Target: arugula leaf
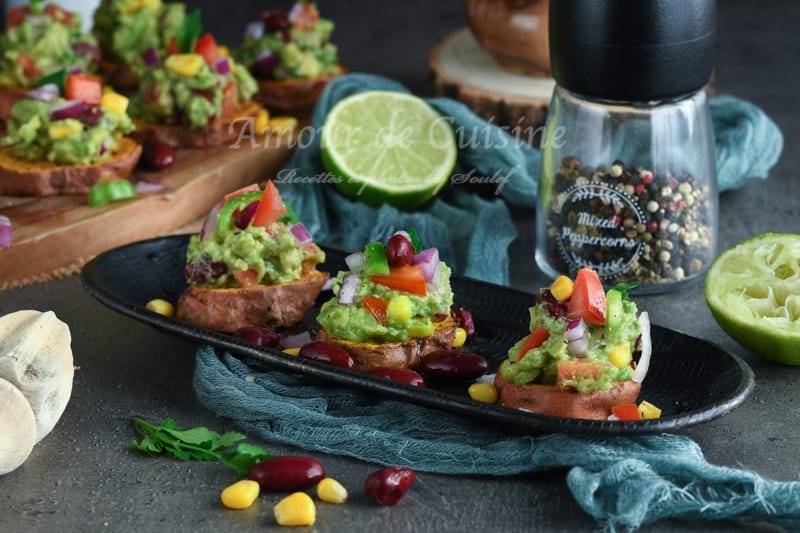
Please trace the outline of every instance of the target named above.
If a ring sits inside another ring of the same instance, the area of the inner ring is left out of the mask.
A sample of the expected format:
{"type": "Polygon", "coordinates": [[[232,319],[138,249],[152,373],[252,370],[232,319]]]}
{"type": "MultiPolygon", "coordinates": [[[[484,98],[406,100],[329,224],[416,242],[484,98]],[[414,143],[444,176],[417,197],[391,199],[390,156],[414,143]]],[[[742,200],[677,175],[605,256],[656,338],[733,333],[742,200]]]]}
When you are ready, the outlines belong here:
{"type": "Polygon", "coordinates": [[[193,53],[196,42],[202,32],[201,9],[196,9],[187,15],[182,25],[178,29],[176,33],[176,43],[180,53],[193,53]]]}
{"type": "Polygon", "coordinates": [[[199,460],[218,460],[241,475],[245,475],[254,464],[275,457],[260,446],[242,441],[247,437],[239,432],[228,432],[222,435],[202,426],[183,429],[172,419],[166,419],[158,426],[139,418],[133,418],[134,428],[141,440],[137,442],[134,438],[130,444],[130,448],[153,455],[168,453],[180,461],[199,460]]]}
{"type": "Polygon", "coordinates": [[[614,286],[612,290],[615,290],[621,293],[622,299],[624,301],[631,301],[628,291],[629,291],[638,286],[638,281],[632,281],[634,282],[620,283],[614,286]]]}

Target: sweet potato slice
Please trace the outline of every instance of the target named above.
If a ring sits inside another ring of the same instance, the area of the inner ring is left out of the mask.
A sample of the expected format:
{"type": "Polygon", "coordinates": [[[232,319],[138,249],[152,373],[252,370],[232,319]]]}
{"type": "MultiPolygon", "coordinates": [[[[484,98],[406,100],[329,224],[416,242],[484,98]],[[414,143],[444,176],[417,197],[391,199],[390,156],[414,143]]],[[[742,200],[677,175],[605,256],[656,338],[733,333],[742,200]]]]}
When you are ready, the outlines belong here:
{"type": "Polygon", "coordinates": [[[252,326],[287,327],[298,323],[313,304],[329,277],[328,273],[312,270],[297,281],[274,285],[262,285],[252,288],[215,289],[190,286],[186,288],[179,298],[176,314],[176,319],[204,328],[227,333],[231,333],[241,328],[252,326]]]}

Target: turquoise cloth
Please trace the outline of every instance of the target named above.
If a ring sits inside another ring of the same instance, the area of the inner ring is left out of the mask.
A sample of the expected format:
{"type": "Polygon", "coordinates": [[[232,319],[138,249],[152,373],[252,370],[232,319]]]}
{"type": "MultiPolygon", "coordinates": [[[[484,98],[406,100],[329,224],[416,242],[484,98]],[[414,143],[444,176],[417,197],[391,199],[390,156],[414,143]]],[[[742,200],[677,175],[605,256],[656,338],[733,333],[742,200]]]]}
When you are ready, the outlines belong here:
{"type": "MultiPolygon", "coordinates": [[[[433,201],[415,212],[404,212],[387,205],[377,208],[342,197],[333,185],[308,182],[308,178],[320,176],[324,182],[324,169],[320,155],[318,133],[298,148],[277,181],[283,196],[291,202],[316,241],[347,250],[359,250],[369,241],[383,241],[396,230],[414,227],[426,245],[438,247],[441,257],[456,273],[494,283],[507,285],[509,281],[507,246],[518,236],[506,203],[530,210],[533,224],[541,152],[517,140],[504,130],[481,119],[463,104],[447,98],[432,98],[427,101],[445,116],[452,117],[454,128],[463,135],[458,158],[459,170],[454,178],[433,201]],[[463,183],[479,178],[490,178],[482,187],[490,196],[477,194],[463,183]]],[[[723,191],[741,186],[750,178],[765,178],[780,156],[783,140],[780,130],[757,106],[731,96],[720,96],[710,100],[716,143],[719,190],[723,191]]],[[[379,76],[355,73],[337,78],[328,85],[316,106],[312,120],[313,131],[319,132],[328,111],[342,98],[367,90],[407,91],[400,83],[379,76]]]]}
{"type": "MultiPolygon", "coordinates": [[[[270,371],[204,347],[198,351],[193,385],[200,402],[215,413],[231,418],[253,435],[305,449],[350,456],[387,465],[407,465],[417,470],[453,474],[504,475],[569,466],[568,484],[581,508],[609,528],[633,528],[663,518],[766,520],[792,528],[800,528],[800,484],[768,481],[751,472],[707,464],[697,444],[687,437],[667,435],[603,439],[564,435],[508,436],[443,412],[376,397],[360,391],[328,386],[306,377],[270,371]]],[[[377,209],[342,197],[332,185],[278,181],[282,195],[291,202],[317,241],[348,250],[361,249],[365,242],[384,239],[396,230],[415,226],[425,244],[438,247],[442,258],[460,274],[499,284],[508,284],[508,246],[517,236],[507,203],[534,211],[540,153],[475,115],[461,103],[437,97],[428,102],[454,121],[454,127],[488,136],[488,142],[462,146],[458,161],[462,178],[474,167],[477,176],[509,176],[508,182],[495,181],[487,198],[459,184],[448,185],[432,202],[412,214],[385,205],[377,209]]],[[[711,109],[717,143],[717,163],[720,191],[738,187],[751,178],[764,178],[781,153],[783,136],[773,122],[756,106],[729,96],[712,98],[711,109]]],[[[404,87],[388,79],[364,74],[350,74],[331,81],[314,111],[313,125],[317,132],[330,108],[344,96],[371,89],[406,91],[404,87]]],[[[292,176],[313,177],[323,172],[317,134],[309,145],[297,149],[287,167],[292,176]]]]}
{"type": "Polygon", "coordinates": [[[537,436],[511,436],[440,411],[387,399],[349,388],[328,386],[312,378],[265,369],[256,363],[249,365],[228,354],[219,355],[209,346],[198,350],[193,385],[201,404],[217,414],[235,420],[244,430],[267,441],[296,446],[306,450],[349,456],[385,465],[404,465],[419,471],[452,474],[506,475],[568,467],[567,484],[581,507],[611,531],[619,527],[630,529],[664,518],[704,519],[735,519],[752,522],[767,521],[792,529],[800,529],[800,483],[767,481],[753,472],[708,464],[698,445],[688,437],[667,434],[647,436],[602,438],[556,434],[537,436]]]}

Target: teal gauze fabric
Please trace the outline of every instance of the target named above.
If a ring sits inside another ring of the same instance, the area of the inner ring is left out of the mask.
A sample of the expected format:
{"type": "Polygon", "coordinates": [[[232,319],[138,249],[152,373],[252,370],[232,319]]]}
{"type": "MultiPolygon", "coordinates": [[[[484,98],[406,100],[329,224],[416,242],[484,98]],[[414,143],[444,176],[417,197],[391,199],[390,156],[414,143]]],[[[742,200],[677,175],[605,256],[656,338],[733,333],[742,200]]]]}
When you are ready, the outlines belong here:
{"type": "MultiPolygon", "coordinates": [[[[765,520],[791,528],[800,528],[800,484],[768,481],[751,472],[710,465],[690,438],[674,435],[604,438],[565,435],[511,436],[440,411],[373,396],[362,391],[334,387],[305,376],[276,372],[203,346],[197,353],[194,386],[199,401],[207,408],[234,421],[251,434],[268,441],[293,445],[303,449],[348,456],[385,465],[405,465],[420,471],[453,474],[505,475],[567,467],[569,487],[582,508],[609,529],[632,529],[662,518],[765,520]]],[[[440,97],[428,102],[453,121],[454,128],[480,135],[486,142],[461,144],[458,163],[462,178],[472,175],[493,177],[491,194],[478,194],[454,180],[434,200],[416,212],[404,212],[386,205],[376,208],[342,197],[331,184],[309,183],[308,177],[324,177],[317,134],[309,143],[298,148],[277,181],[283,196],[290,201],[318,242],[350,250],[361,249],[366,242],[384,239],[396,230],[414,227],[427,245],[438,247],[442,258],[460,274],[499,284],[508,284],[508,245],[517,237],[507,204],[534,209],[540,153],[480,118],[462,104],[440,97]]],[[[783,136],[773,122],[757,107],[732,97],[722,96],[710,100],[717,144],[717,166],[720,191],[738,187],[751,178],[764,178],[781,153],[783,136]]],[[[392,80],[365,74],[347,74],[330,83],[314,111],[313,126],[318,132],[329,109],[340,99],[364,90],[407,90],[392,80]]]]}

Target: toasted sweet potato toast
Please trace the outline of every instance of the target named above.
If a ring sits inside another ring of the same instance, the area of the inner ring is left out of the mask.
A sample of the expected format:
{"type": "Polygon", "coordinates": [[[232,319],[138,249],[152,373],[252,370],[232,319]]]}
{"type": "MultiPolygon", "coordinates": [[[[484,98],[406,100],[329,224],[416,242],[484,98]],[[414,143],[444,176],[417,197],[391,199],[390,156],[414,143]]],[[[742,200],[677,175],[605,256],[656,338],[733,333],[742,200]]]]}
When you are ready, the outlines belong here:
{"type": "Polygon", "coordinates": [[[435,332],[430,337],[410,339],[406,341],[385,343],[364,343],[350,341],[330,336],[322,329],[316,339],[328,341],[341,347],[351,355],[358,369],[366,371],[378,367],[387,367],[404,368],[416,366],[422,357],[434,351],[452,348],[455,335],[455,322],[449,317],[436,324],[435,332]]]}
{"type": "Polygon", "coordinates": [[[0,194],[22,196],[50,196],[64,194],[86,194],[92,186],[99,182],[128,178],[138,161],[142,150],[141,145],[131,138],[125,136],[119,140],[117,154],[108,160],[89,165],[61,165],[47,161],[35,162],[15,158],[13,146],[0,148],[0,194]]]}
{"type": "Polygon", "coordinates": [[[243,126],[237,122],[257,115],[261,108],[256,102],[250,102],[226,118],[219,118],[204,127],[193,127],[186,125],[159,125],[136,121],[137,135],[143,142],[157,142],[175,148],[200,148],[220,146],[237,139],[243,126]]]}
{"type": "Polygon", "coordinates": [[[641,384],[630,380],[616,383],[608,390],[588,393],[580,393],[571,388],[563,388],[553,385],[544,385],[528,384],[519,386],[506,381],[498,371],[493,384],[498,392],[498,403],[507,407],[522,409],[536,413],[559,417],[596,420],[606,420],[610,414],[613,406],[636,402],[640,392],[641,384]]]}
{"type": "Polygon", "coordinates": [[[307,79],[277,80],[258,80],[259,91],[254,98],[266,108],[272,112],[280,112],[298,115],[302,118],[309,116],[313,110],[314,106],[321,95],[327,83],[331,80],[334,76],[322,76],[317,78],[307,79]]]}
{"type": "Polygon", "coordinates": [[[228,333],[234,332],[240,328],[254,326],[287,327],[298,323],[313,304],[329,277],[328,273],[312,270],[296,281],[277,285],[262,285],[252,288],[217,289],[188,286],[180,296],[175,316],[179,320],[212,330],[228,333]]]}

